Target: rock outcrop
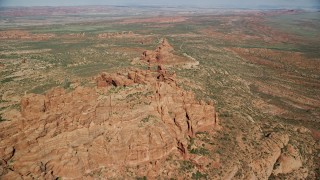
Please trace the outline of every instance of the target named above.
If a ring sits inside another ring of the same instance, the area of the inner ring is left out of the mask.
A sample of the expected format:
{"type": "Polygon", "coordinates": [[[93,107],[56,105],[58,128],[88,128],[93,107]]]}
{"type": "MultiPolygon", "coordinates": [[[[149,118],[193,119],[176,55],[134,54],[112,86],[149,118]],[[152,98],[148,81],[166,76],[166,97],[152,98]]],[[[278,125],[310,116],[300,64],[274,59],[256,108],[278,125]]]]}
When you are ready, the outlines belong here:
{"type": "Polygon", "coordinates": [[[300,155],[298,150],[295,149],[292,145],[288,145],[286,149],[287,149],[287,152],[285,152],[278,158],[277,163],[275,169],[273,173],[274,175],[283,174],[287,174],[299,169],[302,165],[301,155],[300,155]]]}
{"type": "MultiPolygon", "coordinates": [[[[213,130],[219,126],[219,121],[214,106],[197,100],[192,92],[185,91],[177,86],[174,73],[168,73],[160,66],[157,72],[138,70],[131,70],[126,73],[107,74],[103,73],[97,77],[97,88],[78,87],[74,91],[68,92],[61,88],[56,88],[44,95],[29,94],[21,99],[21,112],[22,118],[1,123],[0,130],[1,141],[0,146],[0,175],[5,179],[23,179],[27,178],[54,179],[59,177],[66,178],[88,178],[99,169],[105,168],[110,171],[102,175],[107,178],[113,177],[127,167],[157,161],[165,158],[172,154],[180,154],[182,159],[188,157],[187,142],[190,137],[194,136],[196,132],[206,130],[213,130]]],[[[158,169],[154,169],[146,173],[155,177],[158,169]]]]}
{"type": "Polygon", "coordinates": [[[288,135],[279,133],[273,133],[269,134],[261,140],[261,145],[259,146],[259,150],[257,150],[252,163],[250,165],[254,173],[249,176],[250,178],[248,179],[255,179],[253,178],[262,179],[268,179],[272,173],[275,165],[277,161],[281,154],[283,148],[288,145],[289,138],[288,135]]]}
{"type": "Polygon", "coordinates": [[[160,62],[164,63],[165,61],[170,60],[170,57],[168,57],[174,55],[171,53],[173,50],[173,48],[166,39],[163,39],[158,47],[153,51],[147,50],[143,52],[141,58],[139,59],[149,62],[153,63],[157,62],[161,63],[160,62]]]}
{"type": "Polygon", "coordinates": [[[155,64],[174,65],[186,65],[190,63],[194,63],[194,60],[187,57],[179,56],[175,54],[174,53],[174,49],[170,44],[166,38],[162,39],[159,46],[154,50],[145,50],[142,54],[140,58],[140,60],[149,64],[155,64]]]}

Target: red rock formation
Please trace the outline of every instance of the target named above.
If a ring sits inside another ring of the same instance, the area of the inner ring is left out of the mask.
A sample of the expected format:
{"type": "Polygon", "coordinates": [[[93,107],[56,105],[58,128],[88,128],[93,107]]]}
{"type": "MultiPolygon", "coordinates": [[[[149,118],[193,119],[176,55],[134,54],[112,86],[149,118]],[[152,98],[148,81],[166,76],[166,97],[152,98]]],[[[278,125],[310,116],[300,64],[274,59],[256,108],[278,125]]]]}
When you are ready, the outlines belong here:
{"type": "MultiPolygon", "coordinates": [[[[127,166],[138,165],[142,163],[156,161],[166,158],[170,154],[180,152],[184,158],[188,158],[187,144],[189,137],[201,130],[216,128],[219,124],[214,107],[205,103],[196,101],[193,93],[184,91],[176,85],[175,74],[170,74],[160,67],[158,72],[132,70],[127,73],[115,74],[102,73],[97,79],[97,89],[80,87],[69,93],[60,88],[53,89],[45,95],[29,94],[21,99],[21,109],[22,119],[0,123],[0,136],[2,140],[0,144],[0,158],[1,176],[5,179],[35,178],[46,179],[53,179],[58,177],[67,178],[80,178],[87,177],[96,170],[104,168],[120,170],[127,166]]],[[[101,175],[107,177],[115,177],[111,172],[101,175]]],[[[158,174],[156,170],[148,173],[154,177],[158,174]]]]}
{"type": "Polygon", "coordinates": [[[134,83],[133,81],[125,77],[120,75],[121,74],[110,74],[103,72],[96,78],[97,86],[99,87],[103,87],[112,86],[112,85],[117,87],[118,86],[128,86],[134,83]]]}
{"type": "Polygon", "coordinates": [[[160,44],[156,49],[155,51],[149,51],[147,50],[142,53],[141,60],[144,60],[148,62],[164,62],[170,58],[173,54],[171,54],[171,51],[173,51],[173,48],[166,39],[163,39],[160,44]]]}
{"type": "Polygon", "coordinates": [[[248,179],[252,179],[256,178],[261,179],[268,179],[272,173],[275,164],[279,157],[280,157],[282,149],[283,148],[288,145],[289,138],[288,135],[279,133],[272,133],[263,139],[261,139],[262,143],[262,144],[256,152],[257,153],[255,157],[256,157],[250,165],[254,174],[251,174],[248,179]],[[262,152],[263,156],[261,154],[262,152]]]}
{"type": "Polygon", "coordinates": [[[141,60],[150,64],[155,64],[153,63],[160,64],[164,64],[169,65],[176,64],[180,64],[182,65],[186,63],[190,63],[191,60],[185,57],[179,56],[174,54],[174,49],[169,43],[167,40],[168,39],[162,39],[162,40],[159,46],[153,51],[149,50],[145,50],[142,54],[140,58],[140,60],[141,60]]]}
{"type": "Polygon", "coordinates": [[[277,165],[273,173],[275,175],[282,174],[286,174],[290,173],[295,170],[298,170],[301,166],[302,168],[302,163],[301,156],[298,150],[295,149],[292,145],[288,145],[287,148],[287,152],[282,153],[278,160],[277,161],[277,165]]]}

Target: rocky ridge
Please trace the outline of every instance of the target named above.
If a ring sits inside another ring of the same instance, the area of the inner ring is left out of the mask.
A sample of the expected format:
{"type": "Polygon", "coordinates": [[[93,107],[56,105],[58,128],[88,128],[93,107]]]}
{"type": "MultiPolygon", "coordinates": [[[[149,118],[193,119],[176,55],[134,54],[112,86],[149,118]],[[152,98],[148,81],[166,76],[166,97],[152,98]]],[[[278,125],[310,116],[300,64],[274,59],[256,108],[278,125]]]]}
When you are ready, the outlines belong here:
{"type": "Polygon", "coordinates": [[[187,67],[197,66],[200,63],[191,57],[186,55],[184,56],[180,56],[176,54],[174,48],[170,44],[168,40],[164,38],[160,41],[160,42],[159,46],[154,50],[145,50],[142,54],[140,58],[141,61],[146,63],[150,65],[151,64],[160,64],[168,66],[177,65],[182,65],[183,68],[184,66],[188,69],[187,67]]]}
{"type": "Polygon", "coordinates": [[[146,162],[150,162],[165,158],[172,153],[181,154],[181,158],[188,158],[187,142],[190,137],[194,136],[196,132],[204,130],[212,130],[219,127],[219,121],[214,106],[205,102],[196,100],[193,93],[184,91],[176,85],[175,74],[171,74],[159,67],[157,72],[138,70],[132,70],[127,73],[119,74],[112,74],[102,73],[97,79],[97,88],[78,87],[74,91],[68,92],[61,88],[54,89],[44,95],[28,94],[21,101],[21,114],[20,118],[1,124],[0,136],[3,140],[0,145],[1,167],[1,174],[3,178],[15,179],[26,178],[40,178],[53,179],[58,177],[69,178],[78,178],[85,177],[95,170],[107,167],[111,170],[103,176],[112,177],[128,165],[136,165],[146,162]]]}

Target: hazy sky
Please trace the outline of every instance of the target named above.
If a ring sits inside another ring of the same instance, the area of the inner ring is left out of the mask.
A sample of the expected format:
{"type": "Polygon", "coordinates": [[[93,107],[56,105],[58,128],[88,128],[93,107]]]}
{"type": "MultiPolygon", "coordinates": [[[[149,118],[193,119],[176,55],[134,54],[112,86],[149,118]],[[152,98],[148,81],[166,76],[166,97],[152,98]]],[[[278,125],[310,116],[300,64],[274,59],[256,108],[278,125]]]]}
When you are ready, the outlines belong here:
{"type": "Polygon", "coordinates": [[[131,5],[154,6],[183,6],[206,7],[229,7],[250,8],[254,8],[266,6],[269,6],[281,8],[304,8],[317,6],[318,8],[320,5],[320,0],[0,0],[0,7],[9,6],[68,6],[91,5],[131,5]]]}

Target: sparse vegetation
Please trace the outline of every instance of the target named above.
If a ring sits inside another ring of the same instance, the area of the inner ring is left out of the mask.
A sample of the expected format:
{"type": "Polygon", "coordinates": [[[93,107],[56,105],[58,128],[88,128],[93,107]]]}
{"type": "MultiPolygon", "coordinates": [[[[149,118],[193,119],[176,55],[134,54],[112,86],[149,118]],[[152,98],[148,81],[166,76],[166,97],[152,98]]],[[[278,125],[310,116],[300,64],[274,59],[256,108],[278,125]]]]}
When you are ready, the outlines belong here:
{"type": "Polygon", "coordinates": [[[31,90],[30,89],[30,93],[41,94],[42,94],[51,89],[55,87],[57,87],[60,85],[56,82],[52,81],[53,82],[49,82],[43,85],[38,86],[34,88],[31,90]]]}
{"type": "Polygon", "coordinates": [[[183,172],[187,172],[192,170],[194,168],[194,164],[193,166],[192,162],[188,161],[181,161],[180,164],[180,168],[183,172]]]}
{"type": "Polygon", "coordinates": [[[1,79],[1,83],[7,83],[13,81],[14,78],[13,77],[9,77],[7,78],[6,78],[2,80],[1,79]]]}
{"type": "Polygon", "coordinates": [[[73,82],[70,82],[68,78],[65,78],[63,84],[62,85],[64,89],[69,89],[72,83],[73,82]]]}
{"type": "Polygon", "coordinates": [[[147,177],[145,176],[141,177],[137,177],[136,180],[147,180],[147,177]]]}
{"type": "Polygon", "coordinates": [[[190,153],[194,154],[203,155],[209,155],[209,150],[202,147],[198,148],[192,149],[191,148],[190,153]]]}
{"type": "Polygon", "coordinates": [[[0,114],[0,122],[5,121],[7,120],[2,117],[2,114],[0,114]]]}
{"type": "Polygon", "coordinates": [[[192,174],[192,179],[200,180],[201,179],[208,179],[208,175],[206,174],[202,174],[201,172],[197,171],[197,172],[192,174]]]}
{"type": "Polygon", "coordinates": [[[156,119],[158,118],[152,115],[148,115],[148,116],[142,119],[141,122],[146,123],[148,122],[152,119],[156,119]]]}
{"type": "Polygon", "coordinates": [[[112,86],[112,88],[107,92],[110,94],[115,94],[125,89],[127,87],[123,86],[119,86],[115,87],[117,86],[112,86]]]}

